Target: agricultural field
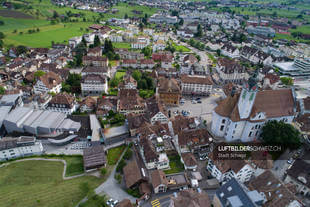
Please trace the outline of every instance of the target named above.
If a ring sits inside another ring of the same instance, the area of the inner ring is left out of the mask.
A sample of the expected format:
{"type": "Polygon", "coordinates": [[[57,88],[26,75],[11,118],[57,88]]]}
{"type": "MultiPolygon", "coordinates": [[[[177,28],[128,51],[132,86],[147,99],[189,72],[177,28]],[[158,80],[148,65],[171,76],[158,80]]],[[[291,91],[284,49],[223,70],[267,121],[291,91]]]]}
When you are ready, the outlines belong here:
{"type": "Polygon", "coordinates": [[[33,33],[28,35],[28,29],[19,30],[15,33],[9,32],[5,32],[6,37],[5,37],[4,41],[6,45],[25,45],[31,47],[50,47],[53,40],[56,43],[65,43],[72,37],[81,35],[87,32],[84,30],[93,23],[85,22],[81,22],[77,23],[62,23],[54,25],[49,25],[38,27],[34,27],[30,29],[34,29],[39,28],[41,31],[33,33]],[[21,31],[24,34],[20,34],[21,31]]]}
{"type": "Polygon", "coordinates": [[[23,207],[27,206],[38,207],[73,207],[87,194],[81,187],[81,185],[88,185],[89,189],[93,189],[101,183],[101,179],[89,176],[85,176],[68,180],[62,180],[62,174],[64,165],[60,162],[40,161],[23,161],[25,162],[14,163],[0,169],[0,207],[23,207]]]}
{"type": "Polygon", "coordinates": [[[150,16],[157,12],[158,9],[156,8],[151,8],[144,6],[137,5],[133,6],[131,6],[126,3],[118,3],[118,5],[113,7],[114,8],[119,10],[120,11],[115,14],[108,14],[104,16],[109,18],[111,17],[124,18],[125,14],[129,15],[127,16],[130,17],[136,16],[140,17],[144,17],[145,13],[146,14],[149,16],[150,16]],[[143,14],[136,14],[132,12],[134,10],[143,12],[141,13],[143,14]]]}

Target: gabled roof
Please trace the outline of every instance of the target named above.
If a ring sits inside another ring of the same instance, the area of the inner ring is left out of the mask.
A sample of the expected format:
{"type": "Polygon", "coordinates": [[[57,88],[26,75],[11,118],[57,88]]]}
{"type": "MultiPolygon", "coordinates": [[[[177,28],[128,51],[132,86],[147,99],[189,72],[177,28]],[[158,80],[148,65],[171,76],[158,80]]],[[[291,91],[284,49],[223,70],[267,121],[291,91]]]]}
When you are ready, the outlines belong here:
{"type": "Polygon", "coordinates": [[[51,89],[56,86],[60,84],[61,84],[62,81],[60,77],[55,73],[50,71],[51,72],[48,72],[42,76],[38,78],[47,88],[51,89]]]}

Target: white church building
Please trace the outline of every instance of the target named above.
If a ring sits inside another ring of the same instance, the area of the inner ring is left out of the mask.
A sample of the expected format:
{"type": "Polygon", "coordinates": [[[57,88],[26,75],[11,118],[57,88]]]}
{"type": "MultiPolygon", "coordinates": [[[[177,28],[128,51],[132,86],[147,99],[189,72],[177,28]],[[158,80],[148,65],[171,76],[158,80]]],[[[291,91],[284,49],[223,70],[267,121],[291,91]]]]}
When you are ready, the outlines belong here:
{"type": "Polygon", "coordinates": [[[237,93],[233,90],[229,96],[219,102],[212,115],[211,131],[216,136],[225,138],[227,142],[232,142],[237,141],[248,142],[256,140],[259,136],[263,125],[270,120],[274,120],[283,121],[287,123],[291,123],[296,115],[296,97],[293,89],[269,90],[259,90],[256,84],[256,76],[250,78],[248,82],[243,87],[241,93],[237,93]]]}

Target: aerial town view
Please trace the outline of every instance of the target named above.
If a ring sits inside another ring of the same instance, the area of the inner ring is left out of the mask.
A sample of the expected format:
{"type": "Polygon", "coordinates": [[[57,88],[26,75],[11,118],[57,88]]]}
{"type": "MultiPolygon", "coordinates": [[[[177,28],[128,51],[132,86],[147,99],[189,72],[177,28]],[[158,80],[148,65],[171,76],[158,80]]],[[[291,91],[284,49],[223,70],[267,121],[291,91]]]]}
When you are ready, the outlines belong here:
{"type": "Polygon", "coordinates": [[[310,0],[61,0],[0,0],[0,207],[310,207],[310,0]]]}

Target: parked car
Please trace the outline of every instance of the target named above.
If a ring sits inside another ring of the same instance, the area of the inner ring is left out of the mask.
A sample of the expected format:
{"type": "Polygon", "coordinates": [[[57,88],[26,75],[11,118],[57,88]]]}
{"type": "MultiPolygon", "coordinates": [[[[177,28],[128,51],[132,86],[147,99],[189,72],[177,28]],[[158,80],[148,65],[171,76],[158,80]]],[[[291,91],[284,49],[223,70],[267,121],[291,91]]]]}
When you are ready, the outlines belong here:
{"type": "Polygon", "coordinates": [[[293,158],[290,158],[287,162],[288,164],[292,164],[293,162],[293,158]]]}
{"type": "Polygon", "coordinates": [[[198,100],[197,103],[202,103],[201,100],[198,100]]]}

